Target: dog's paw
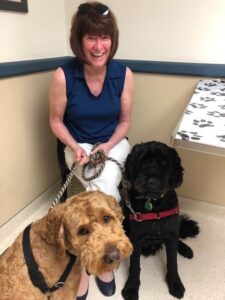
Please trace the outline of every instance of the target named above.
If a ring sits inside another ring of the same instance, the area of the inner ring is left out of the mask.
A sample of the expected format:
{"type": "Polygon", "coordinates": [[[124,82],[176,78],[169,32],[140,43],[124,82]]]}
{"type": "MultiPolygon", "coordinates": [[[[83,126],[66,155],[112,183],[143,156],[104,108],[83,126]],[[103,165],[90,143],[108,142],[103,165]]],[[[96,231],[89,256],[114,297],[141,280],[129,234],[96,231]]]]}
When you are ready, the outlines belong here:
{"type": "Polygon", "coordinates": [[[134,282],[128,279],[121,293],[124,299],[127,300],[138,300],[139,298],[139,284],[138,286],[134,285],[134,282]]]}
{"type": "Polygon", "coordinates": [[[124,288],[121,293],[124,299],[127,300],[138,300],[139,298],[138,294],[138,290],[134,288],[126,289],[124,288]]]}
{"type": "Polygon", "coordinates": [[[178,274],[175,276],[170,276],[167,272],[166,279],[168,286],[170,294],[179,299],[183,298],[185,290],[185,289],[182,283],[178,274]]]}

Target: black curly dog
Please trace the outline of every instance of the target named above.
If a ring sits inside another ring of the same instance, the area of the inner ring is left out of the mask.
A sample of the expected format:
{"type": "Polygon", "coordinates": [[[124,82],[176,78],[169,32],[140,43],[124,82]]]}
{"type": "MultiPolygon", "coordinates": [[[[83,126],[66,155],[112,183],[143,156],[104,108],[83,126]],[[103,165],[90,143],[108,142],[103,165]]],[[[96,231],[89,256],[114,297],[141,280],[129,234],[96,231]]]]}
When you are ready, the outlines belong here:
{"type": "Polygon", "coordinates": [[[133,245],[134,249],[130,259],[129,276],[125,285],[122,291],[123,298],[127,300],[137,300],[140,283],[140,254],[145,256],[152,255],[165,244],[167,259],[167,269],[166,280],[170,294],[179,299],[183,297],[185,290],[178,273],[177,260],[177,252],[188,258],[193,258],[193,252],[190,247],[180,240],[180,238],[193,237],[199,233],[198,223],[179,213],[178,200],[175,189],[181,185],[183,180],[183,168],[181,165],[181,160],[176,150],[160,142],[153,141],[135,145],[128,157],[125,164],[125,177],[130,186],[126,191],[124,197],[126,200],[122,205],[124,210],[125,220],[124,226],[133,245]]]}

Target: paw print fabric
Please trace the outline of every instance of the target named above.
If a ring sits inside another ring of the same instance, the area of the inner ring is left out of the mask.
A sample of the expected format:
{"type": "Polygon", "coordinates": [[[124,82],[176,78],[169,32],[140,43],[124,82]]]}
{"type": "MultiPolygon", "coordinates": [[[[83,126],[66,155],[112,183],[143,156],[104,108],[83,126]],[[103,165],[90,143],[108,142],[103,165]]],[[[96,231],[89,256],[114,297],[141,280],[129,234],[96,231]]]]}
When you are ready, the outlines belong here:
{"type": "Polygon", "coordinates": [[[196,143],[200,143],[204,145],[211,146],[220,147],[225,149],[225,80],[219,79],[214,79],[210,80],[200,80],[187,107],[181,120],[173,136],[174,140],[180,140],[191,141],[196,143]]]}

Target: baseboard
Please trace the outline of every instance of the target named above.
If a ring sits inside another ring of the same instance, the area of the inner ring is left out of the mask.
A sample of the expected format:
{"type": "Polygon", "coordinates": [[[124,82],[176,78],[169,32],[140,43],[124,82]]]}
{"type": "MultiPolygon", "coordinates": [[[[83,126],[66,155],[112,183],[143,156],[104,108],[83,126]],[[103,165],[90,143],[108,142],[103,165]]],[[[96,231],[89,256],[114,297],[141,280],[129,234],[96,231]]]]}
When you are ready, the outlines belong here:
{"type": "Polygon", "coordinates": [[[211,203],[203,201],[192,199],[181,196],[179,196],[179,205],[181,212],[188,213],[188,214],[195,213],[200,214],[204,212],[205,215],[215,216],[218,219],[224,219],[225,213],[225,206],[221,205],[222,204],[211,203]],[[219,211],[219,215],[218,213],[219,211]]]}
{"type": "Polygon", "coordinates": [[[47,212],[49,208],[60,188],[60,182],[58,181],[54,184],[43,193],[15,216],[6,223],[0,227],[0,254],[5,251],[5,250],[14,240],[18,235],[27,225],[36,220],[40,218],[47,212]]]}

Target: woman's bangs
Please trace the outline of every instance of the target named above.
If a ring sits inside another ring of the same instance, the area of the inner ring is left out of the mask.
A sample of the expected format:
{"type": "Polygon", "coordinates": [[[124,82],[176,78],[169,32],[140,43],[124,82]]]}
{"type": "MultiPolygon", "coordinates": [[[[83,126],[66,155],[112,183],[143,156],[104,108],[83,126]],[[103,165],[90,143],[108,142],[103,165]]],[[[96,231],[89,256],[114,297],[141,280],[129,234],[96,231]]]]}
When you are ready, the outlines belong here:
{"type": "Polygon", "coordinates": [[[84,35],[88,34],[89,35],[99,36],[108,35],[112,38],[112,26],[108,26],[108,24],[102,24],[98,22],[92,22],[88,24],[84,30],[84,35]]]}

